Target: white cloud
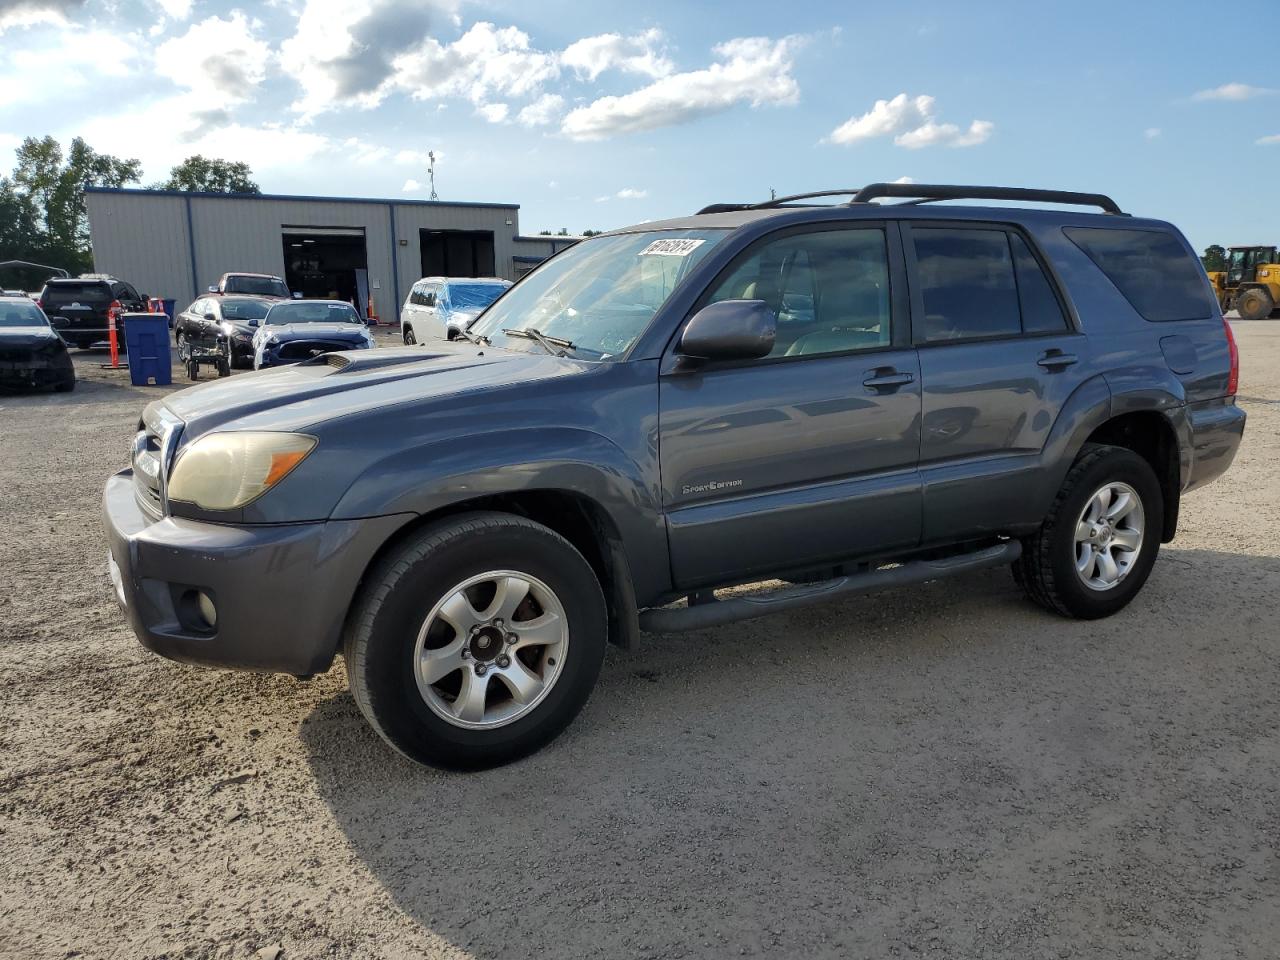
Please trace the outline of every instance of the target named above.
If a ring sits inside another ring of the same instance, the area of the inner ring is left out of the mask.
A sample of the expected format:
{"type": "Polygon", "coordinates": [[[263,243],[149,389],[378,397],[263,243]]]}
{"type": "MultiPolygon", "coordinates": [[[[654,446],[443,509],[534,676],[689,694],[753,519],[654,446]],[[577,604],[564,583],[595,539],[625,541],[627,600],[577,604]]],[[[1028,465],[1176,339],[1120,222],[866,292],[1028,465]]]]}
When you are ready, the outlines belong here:
{"type": "Polygon", "coordinates": [[[374,107],[385,98],[394,70],[393,61],[398,56],[414,48],[431,29],[447,21],[454,8],[453,0],[377,0],[363,5],[346,0],[305,0],[294,34],[280,45],[280,61],[284,70],[298,82],[303,91],[291,108],[308,119],[324,111],[345,106],[374,107]]]}
{"type": "Polygon", "coordinates": [[[627,187],[619,190],[616,194],[617,199],[642,199],[648,196],[647,190],[631,188],[627,187]]]}
{"type": "Polygon", "coordinates": [[[890,182],[897,184],[914,184],[916,181],[911,176],[902,176],[890,182]]]}
{"type": "Polygon", "coordinates": [[[156,50],[154,59],[156,72],[170,79],[210,102],[226,106],[247,102],[264,79],[271,56],[269,44],[253,35],[255,30],[238,9],[227,20],[214,16],[190,26],[184,34],[164,42],[156,50]]]}
{"type": "Polygon", "coordinates": [[[563,97],[557,94],[548,93],[543,95],[520,110],[516,118],[519,123],[527,127],[544,126],[555,122],[563,112],[565,101],[563,97]]]}
{"type": "Polygon", "coordinates": [[[0,71],[0,108],[16,104],[31,106],[70,96],[76,96],[92,87],[97,88],[103,78],[119,78],[129,76],[139,61],[135,52],[144,42],[138,34],[104,30],[75,29],[42,36],[36,41],[25,42],[10,54],[7,47],[0,62],[5,68],[0,71]],[[76,69],[68,69],[64,64],[76,64],[76,69]]]}
{"type": "Polygon", "coordinates": [[[1143,135],[1146,140],[1153,140],[1159,138],[1162,134],[1162,129],[1155,127],[1149,127],[1144,130],[1143,135]]]}
{"type": "Polygon", "coordinates": [[[475,113],[491,123],[502,123],[507,119],[509,112],[509,104],[500,102],[477,105],[475,113]]]}
{"type": "Polygon", "coordinates": [[[1255,141],[1257,145],[1265,145],[1280,144],[1280,134],[1262,136],[1255,141]]]}
{"type": "Polygon", "coordinates": [[[560,55],[560,63],[574,71],[579,78],[593,81],[606,70],[613,69],[659,78],[671,73],[674,67],[662,48],[663,34],[656,28],[634,36],[625,37],[615,32],[581,39],[569,45],[560,55]]]}
{"type": "Polygon", "coordinates": [[[177,21],[185,21],[190,15],[193,0],[154,0],[165,16],[170,19],[177,21]]]}
{"type": "Polygon", "coordinates": [[[557,180],[550,180],[547,185],[548,189],[552,189],[553,190],[558,189],[559,185],[557,180]]]}
{"type": "MultiPolygon", "coordinates": [[[[428,151],[401,149],[392,157],[392,162],[399,165],[427,166],[430,161],[428,151]]],[[[437,163],[445,156],[441,150],[434,150],[435,158],[437,163]]]]}
{"type": "Polygon", "coordinates": [[[421,183],[415,179],[409,177],[402,186],[402,192],[415,192],[422,189],[421,183]]]}
{"type": "Polygon", "coordinates": [[[697,118],[721,112],[743,102],[755,107],[767,104],[791,104],[798,100],[799,88],[791,73],[793,52],[804,42],[800,37],[789,37],[774,41],[760,37],[732,39],[713,48],[717,61],[705,69],[668,75],[643,88],[621,96],[605,96],[570,112],[563,121],[562,131],[574,140],[596,140],[619,134],[643,131],[688,122],[697,118]]]}
{"type": "Polygon", "coordinates": [[[69,22],[69,17],[83,8],[86,0],[4,0],[0,5],[0,34],[11,28],[48,24],[63,26],[69,22]]]}
{"type": "Polygon", "coordinates": [[[514,27],[499,28],[489,22],[477,22],[455,41],[444,45],[430,36],[414,49],[395,58],[394,69],[389,85],[419,100],[431,100],[447,97],[465,98],[478,106],[486,104],[494,96],[520,98],[538,94],[543,84],[557,76],[559,69],[555,55],[532,48],[527,33],[514,27]]]}
{"type": "Polygon", "coordinates": [[[974,120],[966,130],[952,123],[940,123],[934,118],[936,98],[926,95],[912,97],[903,92],[890,100],[877,100],[870,111],[860,116],[853,117],[833,130],[828,139],[833,143],[847,145],[874,138],[893,135],[895,145],[915,149],[936,145],[967,147],[985,142],[994,130],[994,124],[989,121],[974,120]]]}
{"type": "Polygon", "coordinates": [[[1276,93],[1276,89],[1253,86],[1236,82],[1230,82],[1218,87],[1199,91],[1193,95],[1192,99],[1198,101],[1241,101],[1276,93]]]}

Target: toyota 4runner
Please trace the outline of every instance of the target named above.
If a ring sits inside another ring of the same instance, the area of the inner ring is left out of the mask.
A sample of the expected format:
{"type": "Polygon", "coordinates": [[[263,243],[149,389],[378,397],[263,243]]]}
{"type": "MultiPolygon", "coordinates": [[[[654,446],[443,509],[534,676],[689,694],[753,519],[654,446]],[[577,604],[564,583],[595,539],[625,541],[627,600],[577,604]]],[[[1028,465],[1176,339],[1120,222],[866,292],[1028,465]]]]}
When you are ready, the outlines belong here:
{"type": "Polygon", "coordinates": [[[753,204],[715,204],[694,216],[615,231],[567,248],[511,288],[456,342],[328,355],[281,371],[189,388],[148,406],[127,469],[108,480],[104,503],[112,579],[131,626],[144,645],[178,661],[306,676],[326,669],[340,650],[358,708],[388,743],[414,760],[453,768],[501,763],[545,745],[577,715],[595,683],[607,641],[630,647],[640,632],[700,629],[822,601],[1006,564],[1032,601],[1065,617],[1103,618],[1131,602],[1176,529],[1181,496],[1225,472],[1239,445],[1246,415],[1236,406],[1237,351],[1204,272],[1184,237],[1167,222],[1129,217],[1104,195],[997,188],[879,184],[753,204]],[[1101,208],[1100,213],[973,205],[925,206],[935,200],[1033,201],[1101,208]],[[785,582],[773,593],[721,596],[720,588],[772,578],[785,582]],[[814,198],[851,194],[852,201],[814,206],[814,198]]]}

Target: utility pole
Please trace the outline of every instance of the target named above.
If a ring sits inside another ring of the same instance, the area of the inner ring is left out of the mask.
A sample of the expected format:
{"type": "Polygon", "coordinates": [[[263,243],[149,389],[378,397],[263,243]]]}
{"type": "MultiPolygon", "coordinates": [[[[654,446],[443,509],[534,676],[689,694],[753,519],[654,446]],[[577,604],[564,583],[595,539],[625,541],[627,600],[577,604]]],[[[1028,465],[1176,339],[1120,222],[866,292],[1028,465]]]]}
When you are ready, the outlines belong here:
{"type": "Polygon", "coordinates": [[[429,163],[430,200],[435,201],[439,199],[435,188],[434,171],[435,160],[434,151],[428,151],[429,163]]]}
{"type": "Polygon", "coordinates": [[[770,188],[770,200],[772,201],[776,199],[776,191],[774,188],[770,188]]]}

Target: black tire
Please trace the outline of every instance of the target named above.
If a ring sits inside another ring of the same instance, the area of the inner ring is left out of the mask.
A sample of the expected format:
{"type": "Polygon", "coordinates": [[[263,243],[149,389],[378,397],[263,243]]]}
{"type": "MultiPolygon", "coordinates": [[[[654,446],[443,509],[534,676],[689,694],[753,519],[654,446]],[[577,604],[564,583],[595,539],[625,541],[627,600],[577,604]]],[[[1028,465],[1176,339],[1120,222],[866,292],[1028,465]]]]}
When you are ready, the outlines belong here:
{"type": "Polygon", "coordinates": [[[1236,307],[1239,317],[1244,320],[1258,320],[1268,318],[1275,306],[1274,302],[1267,290],[1260,288],[1249,288],[1238,295],[1236,302],[1236,307]]]}
{"type": "Polygon", "coordinates": [[[194,360],[188,360],[186,364],[186,370],[188,378],[193,381],[199,380],[199,364],[194,360]]]}
{"type": "Polygon", "coordinates": [[[351,691],[364,717],[389,744],[412,760],[441,768],[468,769],[497,766],[525,756],[551,741],[574,719],[590,695],[601,667],[607,636],[607,618],[603,594],[592,567],[569,542],[549,528],[522,517],[494,512],[477,512],[449,518],[415,533],[376,564],[365,580],[346,627],[344,655],[351,691]],[[513,721],[488,729],[466,729],[444,719],[430,707],[418,687],[412,662],[418,635],[431,609],[467,578],[495,570],[514,571],[535,577],[551,589],[564,609],[569,643],[556,677],[542,699],[513,721]]]}
{"type": "Polygon", "coordinates": [[[229,359],[223,359],[218,361],[217,368],[218,377],[221,378],[227,377],[231,375],[231,365],[229,359]]]}
{"type": "Polygon", "coordinates": [[[175,335],[175,344],[176,352],[180,360],[184,362],[188,362],[188,349],[185,334],[178,331],[175,335]]]}
{"type": "Polygon", "coordinates": [[[56,392],[70,392],[74,390],[77,382],[74,372],[65,375],[57,381],[54,387],[56,392]]]}
{"type": "Polygon", "coordinates": [[[1013,566],[1015,579],[1031,600],[1052,612],[1078,619],[1097,619],[1111,615],[1126,606],[1141,589],[1153,567],[1160,546],[1164,505],[1159,483],[1149,463],[1128,449],[1091,443],[1085,447],[1067,475],[1039,531],[1023,540],[1023,554],[1013,566]],[[1121,581],[1103,592],[1088,588],[1076,571],[1076,524],[1099,487],[1111,482],[1123,482],[1137,492],[1145,517],[1142,541],[1131,567],[1121,581]]]}
{"type": "Polygon", "coordinates": [[[406,326],[403,331],[402,337],[405,345],[416,345],[417,341],[413,330],[411,326],[406,326]]]}

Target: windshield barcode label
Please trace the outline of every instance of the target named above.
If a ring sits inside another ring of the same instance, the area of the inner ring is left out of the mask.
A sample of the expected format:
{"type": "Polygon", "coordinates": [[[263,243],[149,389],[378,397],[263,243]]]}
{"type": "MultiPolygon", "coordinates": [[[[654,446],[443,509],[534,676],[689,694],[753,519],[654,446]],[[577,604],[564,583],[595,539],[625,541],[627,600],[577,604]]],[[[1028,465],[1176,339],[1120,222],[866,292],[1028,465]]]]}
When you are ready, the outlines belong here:
{"type": "Polygon", "coordinates": [[[706,241],[703,239],[660,239],[652,242],[644,249],[638,255],[653,255],[686,256],[706,241]]]}

